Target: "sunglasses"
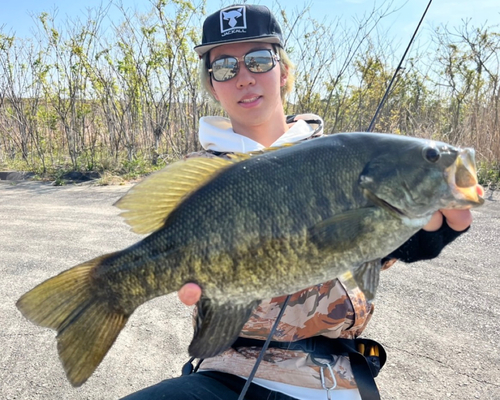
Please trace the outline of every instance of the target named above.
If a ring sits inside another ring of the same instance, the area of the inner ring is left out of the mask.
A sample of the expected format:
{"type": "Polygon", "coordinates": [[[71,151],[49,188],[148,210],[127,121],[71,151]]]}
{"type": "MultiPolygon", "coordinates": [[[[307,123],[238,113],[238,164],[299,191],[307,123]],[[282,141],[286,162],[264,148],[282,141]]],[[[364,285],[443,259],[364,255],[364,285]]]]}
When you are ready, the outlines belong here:
{"type": "Polygon", "coordinates": [[[239,62],[243,61],[248,70],[253,73],[265,73],[275,68],[276,62],[280,60],[278,55],[274,54],[271,49],[263,49],[250,52],[239,58],[228,56],[213,61],[208,70],[214,80],[218,82],[222,82],[227,81],[233,78],[238,74],[239,68],[239,62]]]}

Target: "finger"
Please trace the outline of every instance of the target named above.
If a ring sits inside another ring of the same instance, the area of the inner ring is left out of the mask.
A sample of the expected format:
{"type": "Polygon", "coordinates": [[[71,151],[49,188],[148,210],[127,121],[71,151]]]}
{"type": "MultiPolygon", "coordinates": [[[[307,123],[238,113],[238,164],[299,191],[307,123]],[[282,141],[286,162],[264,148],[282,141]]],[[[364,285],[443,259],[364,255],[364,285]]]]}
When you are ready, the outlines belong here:
{"type": "Polygon", "coordinates": [[[200,287],[194,283],[187,283],[178,291],[178,295],[180,300],[186,305],[190,306],[195,304],[199,301],[202,292],[200,287]]]}
{"type": "Polygon", "coordinates": [[[446,219],[447,223],[453,230],[458,231],[463,231],[471,225],[473,219],[472,214],[470,210],[454,209],[444,209],[440,210],[446,219]]]}
{"type": "Polygon", "coordinates": [[[436,211],[432,216],[430,220],[423,228],[423,230],[430,232],[436,231],[442,226],[443,220],[443,215],[440,211],[436,211]]]}

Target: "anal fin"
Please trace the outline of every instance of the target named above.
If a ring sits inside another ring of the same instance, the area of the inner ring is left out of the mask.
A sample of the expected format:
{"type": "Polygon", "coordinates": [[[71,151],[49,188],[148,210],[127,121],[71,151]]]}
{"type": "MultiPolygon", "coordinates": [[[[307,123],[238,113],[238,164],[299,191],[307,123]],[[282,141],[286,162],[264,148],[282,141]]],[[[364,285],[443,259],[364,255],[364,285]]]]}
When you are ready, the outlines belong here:
{"type": "Polygon", "coordinates": [[[247,304],[238,305],[232,303],[216,304],[207,298],[202,298],[197,305],[198,311],[195,330],[193,339],[189,347],[189,353],[192,357],[201,358],[205,358],[212,357],[228,349],[237,338],[243,327],[249,318],[253,310],[260,302],[258,299],[247,304]]]}
{"type": "Polygon", "coordinates": [[[363,292],[366,298],[370,301],[374,299],[379,283],[380,273],[382,266],[381,259],[377,259],[375,260],[363,263],[352,271],[353,280],[355,281],[357,285],[363,292]]]}

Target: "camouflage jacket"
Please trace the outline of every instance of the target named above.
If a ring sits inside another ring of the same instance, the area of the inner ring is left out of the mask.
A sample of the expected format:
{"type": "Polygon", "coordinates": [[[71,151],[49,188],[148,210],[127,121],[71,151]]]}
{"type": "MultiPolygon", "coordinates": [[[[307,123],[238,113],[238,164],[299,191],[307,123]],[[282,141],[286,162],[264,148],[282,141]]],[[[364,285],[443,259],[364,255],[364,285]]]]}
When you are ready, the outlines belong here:
{"type": "MultiPolygon", "coordinates": [[[[346,289],[340,280],[336,279],[306,289],[292,295],[281,319],[273,339],[279,341],[293,341],[318,335],[334,338],[354,338],[360,335],[369,321],[374,309],[373,305],[369,304],[359,289],[351,291],[346,289]]],[[[256,377],[278,382],[317,389],[321,389],[320,374],[320,367],[313,363],[306,352],[269,348],[256,373],[256,377]]],[[[242,376],[249,376],[261,348],[240,348],[230,349],[218,356],[204,360],[200,367],[204,370],[215,370],[242,376]]],[[[265,340],[269,334],[286,296],[282,296],[261,302],[245,325],[239,336],[265,340]]],[[[348,357],[337,356],[333,370],[336,375],[337,389],[352,389],[357,387],[353,376],[348,357]]]]}

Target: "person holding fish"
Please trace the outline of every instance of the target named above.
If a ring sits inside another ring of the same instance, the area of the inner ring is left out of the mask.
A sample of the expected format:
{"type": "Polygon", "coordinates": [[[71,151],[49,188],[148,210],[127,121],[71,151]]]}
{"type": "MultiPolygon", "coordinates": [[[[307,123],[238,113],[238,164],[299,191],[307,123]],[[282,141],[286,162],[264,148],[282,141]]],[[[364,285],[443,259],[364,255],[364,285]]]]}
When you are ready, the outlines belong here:
{"type": "MultiPolygon", "coordinates": [[[[200,119],[199,139],[205,151],[187,157],[215,157],[230,158],[232,153],[247,153],[309,140],[323,135],[323,121],[319,116],[311,114],[286,116],[283,107],[287,95],[292,89],[294,80],[293,67],[285,51],[281,29],[274,16],[265,6],[245,4],[224,8],[207,17],[203,26],[202,43],[194,48],[201,59],[201,77],[203,86],[227,113],[228,117],[204,117],[200,119]]],[[[323,399],[354,399],[379,398],[376,387],[372,382],[360,394],[360,379],[367,379],[354,372],[353,359],[346,355],[346,348],[336,352],[340,340],[352,340],[361,356],[382,358],[383,348],[374,341],[364,342],[358,339],[370,320],[374,309],[362,291],[340,278],[321,283],[292,294],[281,318],[277,329],[245,397],[249,399],[323,399]],[[325,346],[332,349],[325,357],[325,346]]],[[[150,399],[237,399],[282,306],[286,296],[260,301],[241,331],[239,339],[222,354],[202,360],[197,372],[168,380],[125,397],[129,400],[150,399]]],[[[472,221],[470,210],[449,209],[436,212],[426,226],[398,249],[382,260],[382,270],[397,261],[412,262],[436,257],[444,247],[468,228],[472,221]]],[[[187,305],[199,304],[203,291],[196,283],[188,283],[178,291],[179,298],[187,305]]],[[[373,381],[373,373],[367,378],[373,381]]]]}
{"type": "Polygon", "coordinates": [[[409,262],[433,258],[472,223],[469,208],[484,204],[484,192],[477,180],[473,149],[456,147],[446,143],[399,135],[361,132],[324,135],[320,116],[309,114],[285,116],[283,104],[293,85],[293,66],[287,57],[279,24],[266,7],[246,4],[228,7],[209,16],[204,23],[202,43],[194,48],[201,57],[201,79],[208,92],[219,102],[229,118],[205,117],[200,120],[199,137],[205,151],[186,157],[143,179],[115,204],[134,232],[148,235],[125,249],[93,258],[49,278],[21,296],[15,306],[31,322],[57,331],[57,350],[69,383],[78,388],[91,377],[138,306],[154,298],[177,291],[184,304],[196,304],[194,334],[188,350],[192,358],[183,369],[183,375],[129,395],[126,399],[236,399],[246,394],[245,399],[380,399],[374,379],[387,356],[379,343],[359,337],[370,320],[380,272],[398,259],[409,262]],[[191,360],[199,359],[193,374],[191,360]]]}

